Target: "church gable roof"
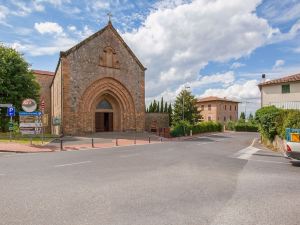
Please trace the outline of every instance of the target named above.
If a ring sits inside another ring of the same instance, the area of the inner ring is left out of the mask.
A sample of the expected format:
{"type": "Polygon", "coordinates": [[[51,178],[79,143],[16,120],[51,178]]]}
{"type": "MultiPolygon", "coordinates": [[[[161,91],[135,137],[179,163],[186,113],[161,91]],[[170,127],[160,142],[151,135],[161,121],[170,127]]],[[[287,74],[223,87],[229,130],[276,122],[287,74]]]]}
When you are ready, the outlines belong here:
{"type": "Polygon", "coordinates": [[[123,39],[113,26],[111,22],[109,21],[107,25],[102,29],[90,36],[68,50],[64,52],[61,52],[60,56],[66,56],[78,49],[83,45],[90,41],[91,40],[102,34],[105,30],[109,29],[113,32],[123,45],[128,51],[129,53],[141,68],[142,70],[146,70],[146,69],[136,56],[123,39]]]}

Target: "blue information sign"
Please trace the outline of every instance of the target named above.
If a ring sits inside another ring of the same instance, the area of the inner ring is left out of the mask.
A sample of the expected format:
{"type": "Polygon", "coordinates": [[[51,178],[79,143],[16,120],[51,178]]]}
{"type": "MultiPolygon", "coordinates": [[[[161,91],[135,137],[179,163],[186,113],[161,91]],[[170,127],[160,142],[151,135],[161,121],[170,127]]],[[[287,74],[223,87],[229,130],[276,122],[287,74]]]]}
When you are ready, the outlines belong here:
{"type": "Polygon", "coordinates": [[[13,107],[8,107],[7,110],[7,115],[11,117],[14,116],[15,116],[15,108],[13,107]]]}
{"type": "Polygon", "coordinates": [[[19,112],[19,116],[41,116],[42,114],[42,112],[36,111],[32,112],[19,112]]]}

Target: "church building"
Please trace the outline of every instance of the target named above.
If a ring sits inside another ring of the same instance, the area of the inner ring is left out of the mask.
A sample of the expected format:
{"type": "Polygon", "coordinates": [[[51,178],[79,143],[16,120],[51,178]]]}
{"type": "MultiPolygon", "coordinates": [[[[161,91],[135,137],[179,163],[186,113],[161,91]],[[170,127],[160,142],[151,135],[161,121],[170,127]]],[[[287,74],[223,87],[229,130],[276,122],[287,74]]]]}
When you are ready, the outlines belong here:
{"type": "MultiPolygon", "coordinates": [[[[44,104],[49,105],[45,113],[49,114],[49,125],[48,129],[54,134],[74,135],[97,132],[122,131],[145,131],[145,71],[146,69],[120,36],[109,20],[107,26],[68,50],[60,53],[59,60],[54,74],[47,74],[47,82],[51,86],[41,85],[41,95],[49,96],[44,104]]],[[[41,71],[37,72],[33,71],[40,82],[43,75],[41,71]]]]}

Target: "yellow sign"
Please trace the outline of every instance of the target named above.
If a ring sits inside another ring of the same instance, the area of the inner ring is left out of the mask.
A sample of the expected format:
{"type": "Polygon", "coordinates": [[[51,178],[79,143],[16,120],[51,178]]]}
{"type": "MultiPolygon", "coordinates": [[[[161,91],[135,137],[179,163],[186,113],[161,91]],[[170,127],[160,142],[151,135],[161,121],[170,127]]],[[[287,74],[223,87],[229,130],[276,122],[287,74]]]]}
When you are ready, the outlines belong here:
{"type": "Polygon", "coordinates": [[[291,141],[294,142],[300,142],[300,134],[298,133],[291,133],[291,141]]]}
{"type": "Polygon", "coordinates": [[[44,127],[48,126],[48,120],[49,122],[48,115],[49,114],[44,114],[42,117],[42,122],[44,127]]]}

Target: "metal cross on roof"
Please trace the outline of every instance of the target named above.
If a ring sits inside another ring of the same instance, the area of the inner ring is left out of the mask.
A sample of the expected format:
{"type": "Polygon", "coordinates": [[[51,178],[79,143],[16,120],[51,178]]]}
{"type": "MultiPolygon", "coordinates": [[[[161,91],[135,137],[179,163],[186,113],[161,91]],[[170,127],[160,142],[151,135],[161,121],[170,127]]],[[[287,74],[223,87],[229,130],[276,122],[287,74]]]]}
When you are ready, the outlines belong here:
{"type": "Polygon", "coordinates": [[[107,14],[109,21],[110,23],[111,21],[112,16],[113,16],[111,12],[108,12],[107,14]]]}

